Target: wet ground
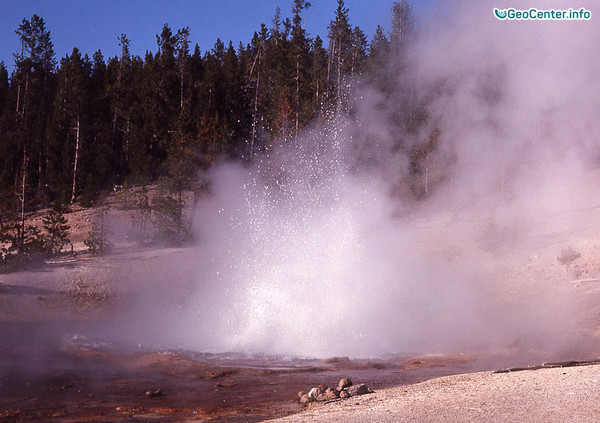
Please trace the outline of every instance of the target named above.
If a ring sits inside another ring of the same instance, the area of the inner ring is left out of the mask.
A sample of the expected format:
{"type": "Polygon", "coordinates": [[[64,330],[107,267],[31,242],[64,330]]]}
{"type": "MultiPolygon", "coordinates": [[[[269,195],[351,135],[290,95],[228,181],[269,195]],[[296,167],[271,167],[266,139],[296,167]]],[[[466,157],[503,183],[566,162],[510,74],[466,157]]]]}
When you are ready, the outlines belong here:
{"type": "Polygon", "coordinates": [[[400,356],[369,360],[353,360],[343,357],[322,360],[297,357],[252,356],[240,354],[212,354],[141,347],[121,347],[89,339],[80,334],[93,329],[95,323],[70,321],[48,322],[0,322],[0,421],[31,421],[208,421],[253,422],[300,412],[303,407],[297,401],[297,392],[321,384],[335,386],[341,377],[348,377],[356,383],[365,383],[374,390],[416,382],[445,375],[536,363],[537,358],[486,357],[460,354],[412,357],[400,356]]]}

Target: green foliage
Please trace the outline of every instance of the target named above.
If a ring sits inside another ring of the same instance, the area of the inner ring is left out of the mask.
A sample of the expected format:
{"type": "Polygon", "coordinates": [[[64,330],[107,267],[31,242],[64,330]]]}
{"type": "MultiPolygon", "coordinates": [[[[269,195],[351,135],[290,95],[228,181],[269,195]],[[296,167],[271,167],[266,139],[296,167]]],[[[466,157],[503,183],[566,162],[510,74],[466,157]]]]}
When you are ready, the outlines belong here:
{"type": "Polygon", "coordinates": [[[59,253],[65,245],[70,244],[69,235],[70,225],[68,224],[68,220],[64,217],[61,205],[58,203],[55,204],[42,219],[43,223],[43,227],[46,233],[43,245],[44,249],[51,255],[55,255],[59,253]]]}
{"type": "Polygon", "coordinates": [[[84,240],[84,245],[88,248],[88,252],[95,255],[99,255],[104,254],[110,250],[111,244],[107,240],[103,238],[99,235],[99,231],[94,228],[94,229],[88,232],[88,236],[84,240]]]}
{"type": "Polygon", "coordinates": [[[88,235],[84,241],[84,245],[88,248],[88,252],[97,255],[104,254],[110,251],[111,245],[108,239],[106,226],[106,220],[107,208],[105,207],[99,209],[99,214],[93,223],[92,230],[88,232],[88,235]]]}
{"type": "Polygon", "coordinates": [[[47,253],[46,238],[39,228],[31,225],[26,226],[23,241],[23,249],[19,250],[21,235],[21,224],[11,223],[9,224],[0,225],[0,261],[0,270],[19,269],[27,265],[33,264],[40,261],[47,253]]]}
{"type": "Polygon", "coordinates": [[[42,257],[49,253],[51,255],[56,253],[50,248],[53,245],[48,234],[44,234],[40,228],[35,226],[28,226],[26,228],[24,242],[24,255],[28,256],[33,259],[42,257]]]}
{"type": "Polygon", "coordinates": [[[13,222],[0,225],[0,265],[5,269],[11,266],[17,268],[39,261],[46,257],[58,254],[64,246],[70,243],[68,236],[70,228],[66,219],[63,214],[63,208],[56,202],[54,207],[48,211],[42,219],[43,224],[42,228],[32,225],[27,225],[22,233],[22,224],[13,222]]]}
{"type": "Polygon", "coordinates": [[[158,194],[152,199],[152,209],[154,218],[153,223],[156,231],[156,235],[158,241],[174,245],[180,245],[190,241],[192,238],[191,228],[185,218],[183,210],[183,203],[178,199],[173,197],[173,193],[159,184],[158,194]]]}
{"type": "Polygon", "coordinates": [[[117,202],[121,204],[121,208],[124,210],[128,210],[134,207],[133,201],[132,196],[133,198],[133,193],[127,180],[120,186],[116,186],[112,189],[116,192],[116,198],[117,202]]]}
{"type": "MultiPolygon", "coordinates": [[[[202,52],[199,47],[190,45],[190,28],[173,29],[165,24],[156,36],[155,52],[148,51],[143,58],[131,54],[127,34],[119,35],[120,54],[107,60],[97,50],[91,59],[76,48],[57,63],[49,31],[43,19],[36,15],[22,21],[16,32],[21,44],[15,55],[14,73],[9,76],[6,65],[0,63],[0,157],[4,158],[0,172],[0,192],[21,192],[16,182],[25,179],[27,212],[57,201],[79,200],[82,205],[90,206],[115,185],[155,182],[164,177],[171,178],[177,207],[182,208],[180,193],[194,184],[198,170],[208,168],[222,156],[238,159],[252,158],[257,151],[267,150],[280,139],[293,140],[315,119],[322,120],[341,112],[351,112],[347,106],[352,84],[366,72],[374,70],[380,76],[368,78],[388,97],[412,99],[411,91],[401,85],[405,46],[416,28],[411,8],[405,0],[395,1],[391,11],[392,28],[387,33],[379,26],[370,45],[363,31],[351,23],[349,10],[343,0],[337,0],[326,42],[317,36],[312,38],[305,28],[302,15],[311,6],[307,0],[292,0],[289,18],[278,7],[270,25],[261,24],[248,44],[235,45],[217,39],[212,49],[202,52]],[[399,66],[389,64],[391,56],[400,56],[399,66]]],[[[405,100],[389,119],[414,134],[420,123],[415,117],[417,106],[405,100]]],[[[168,200],[157,200],[161,210],[169,210],[168,200]]],[[[15,198],[2,199],[3,206],[15,198]]],[[[165,215],[178,216],[173,210],[165,215]]],[[[128,198],[125,207],[132,206],[128,198]]]]}
{"type": "Polygon", "coordinates": [[[19,231],[20,229],[18,225],[13,223],[9,224],[0,224],[0,243],[1,247],[0,252],[0,260],[3,262],[9,261],[11,254],[18,250],[19,240],[19,231]]]}

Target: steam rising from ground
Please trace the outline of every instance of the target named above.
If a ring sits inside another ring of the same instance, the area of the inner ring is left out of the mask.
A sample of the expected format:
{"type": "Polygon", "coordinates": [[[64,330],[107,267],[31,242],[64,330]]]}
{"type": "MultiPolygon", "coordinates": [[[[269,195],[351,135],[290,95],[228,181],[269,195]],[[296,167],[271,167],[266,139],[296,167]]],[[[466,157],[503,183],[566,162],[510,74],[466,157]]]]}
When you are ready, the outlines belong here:
{"type": "MultiPolygon", "coordinates": [[[[372,88],[363,88],[354,104],[356,119],[316,128],[292,145],[280,145],[248,167],[223,163],[211,172],[212,194],[198,210],[197,230],[201,245],[194,252],[193,262],[184,264],[192,283],[186,303],[165,322],[172,341],[200,351],[248,351],[319,356],[344,355],[363,357],[390,353],[497,348],[518,344],[528,347],[552,348],[573,341],[565,335],[572,332],[569,301],[540,281],[530,281],[550,293],[525,299],[505,294],[506,269],[545,247],[544,237],[587,222],[572,219],[592,204],[590,169],[597,164],[600,101],[599,60],[596,42],[600,37],[595,5],[583,5],[592,11],[592,21],[499,21],[493,17],[493,7],[504,8],[500,2],[463,1],[449,15],[424,23],[423,34],[409,50],[403,85],[413,87],[414,101],[427,109],[428,125],[418,134],[406,134],[388,120],[407,98],[400,95],[387,98],[372,88]],[[438,147],[427,163],[428,199],[416,203],[407,197],[408,157],[396,145],[425,140],[436,127],[439,131],[438,147]]],[[[566,9],[582,5],[565,2],[544,3],[543,8],[566,9]]],[[[510,3],[510,7],[525,9],[533,5],[510,3]]]]}

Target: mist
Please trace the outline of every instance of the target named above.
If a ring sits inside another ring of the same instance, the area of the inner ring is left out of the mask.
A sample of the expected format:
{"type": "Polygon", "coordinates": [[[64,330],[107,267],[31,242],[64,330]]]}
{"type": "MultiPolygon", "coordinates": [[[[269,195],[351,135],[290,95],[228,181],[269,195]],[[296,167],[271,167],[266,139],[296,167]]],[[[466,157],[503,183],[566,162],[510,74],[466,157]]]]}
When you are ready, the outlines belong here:
{"type": "Polygon", "coordinates": [[[399,86],[412,88],[387,96],[363,82],[351,99],[352,118],[339,118],[328,124],[317,124],[297,139],[259,154],[251,164],[221,163],[202,176],[210,180],[211,192],[198,207],[194,230],[199,244],[167,262],[148,264],[152,270],[139,277],[154,279],[154,286],[134,304],[128,326],[139,340],[209,352],[234,351],[285,355],[372,357],[388,354],[483,351],[503,351],[515,347],[554,351],[575,350],[580,342],[574,306],[568,293],[539,276],[521,280],[529,295],[517,290],[506,275],[547,248],[556,257],[565,238],[590,224],[588,209],[598,204],[593,195],[598,157],[600,91],[598,50],[593,43],[600,35],[594,3],[544,2],[545,10],[584,6],[593,13],[590,21],[497,21],[492,8],[530,8],[530,3],[467,1],[441,5],[420,22],[421,31],[405,52],[399,86]],[[411,192],[410,149],[397,147],[423,144],[435,130],[439,135],[420,183],[427,191],[417,199],[411,192]],[[405,130],[392,119],[408,100],[420,106],[428,118],[418,131],[405,130]]]}

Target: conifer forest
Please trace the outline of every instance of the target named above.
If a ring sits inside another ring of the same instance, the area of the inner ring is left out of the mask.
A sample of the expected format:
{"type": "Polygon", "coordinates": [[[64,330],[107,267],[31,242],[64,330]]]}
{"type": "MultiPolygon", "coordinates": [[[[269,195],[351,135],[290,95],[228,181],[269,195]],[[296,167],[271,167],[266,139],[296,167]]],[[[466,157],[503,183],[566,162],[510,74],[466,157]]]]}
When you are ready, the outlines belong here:
{"type": "MultiPolygon", "coordinates": [[[[251,162],[256,155],[266,153],[276,144],[296,142],[304,131],[312,125],[332,121],[342,114],[352,119],[352,97],[360,84],[370,84],[389,97],[407,88],[399,85],[404,46],[417,30],[410,5],[403,0],[396,2],[390,11],[392,24],[389,30],[380,25],[370,41],[358,26],[353,26],[343,0],[338,0],[329,25],[327,40],[311,36],[304,28],[303,13],[311,4],[305,0],[293,0],[289,13],[277,7],[269,23],[258,27],[247,44],[234,45],[218,38],[208,52],[190,44],[190,28],[172,28],[166,23],[156,34],[157,45],[142,57],[131,55],[127,33],[117,36],[121,55],[106,58],[99,49],[90,57],[75,46],[70,54],[56,58],[50,30],[41,16],[27,17],[15,25],[21,50],[14,52],[14,66],[0,65],[0,225],[13,222],[23,245],[26,235],[22,229],[26,214],[58,204],[90,207],[118,188],[163,183],[182,207],[181,191],[198,192],[203,186],[200,174],[221,159],[251,162]]],[[[389,120],[409,131],[424,121],[417,108],[405,103],[389,120]]],[[[432,145],[431,140],[425,145],[411,147],[411,174],[419,174],[421,162],[432,145]]],[[[414,186],[415,196],[422,195],[423,187],[414,186]]]]}

